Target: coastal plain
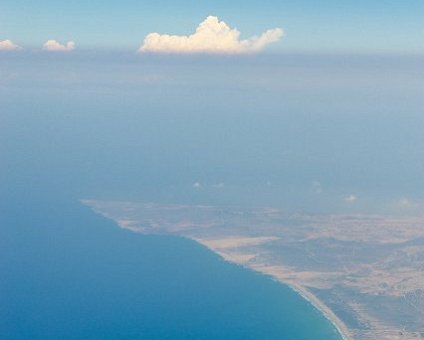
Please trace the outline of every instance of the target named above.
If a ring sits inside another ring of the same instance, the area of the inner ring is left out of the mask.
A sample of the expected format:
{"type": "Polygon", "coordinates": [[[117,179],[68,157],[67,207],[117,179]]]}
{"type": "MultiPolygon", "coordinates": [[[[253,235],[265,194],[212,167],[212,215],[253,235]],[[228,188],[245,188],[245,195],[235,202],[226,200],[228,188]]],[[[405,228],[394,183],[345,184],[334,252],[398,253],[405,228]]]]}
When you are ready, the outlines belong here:
{"type": "Polygon", "coordinates": [[[207,247],[229,261],[268,275],[294,289],[323,313],[334,324],[344,339],[424,339],[424,217],[398,216],[309,214],[301,213],[291,214],[272,208],[249,209],[195,205],[149,204],[136,202],[85,200],[83,202],[102,215],[115,221],[120,227],[144,234],[171,234],[191,239],[207,247]]]}

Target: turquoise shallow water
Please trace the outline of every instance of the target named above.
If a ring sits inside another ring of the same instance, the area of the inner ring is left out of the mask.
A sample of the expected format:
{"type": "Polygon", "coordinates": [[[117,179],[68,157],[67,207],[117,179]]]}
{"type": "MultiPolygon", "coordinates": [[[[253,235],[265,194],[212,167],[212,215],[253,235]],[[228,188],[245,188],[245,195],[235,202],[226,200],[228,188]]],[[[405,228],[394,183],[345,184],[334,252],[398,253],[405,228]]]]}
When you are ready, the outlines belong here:
{"type": "Polygon", "coordinates": [[[180,238],[165,236],[144,236],[119,229],[115,224],[96,215],[86,208],[65,200],[27,201],[1,208],[0,269],[3,274],[0,280],[0,331],[3,339],[261,339],[340,339],[333,326],[315,309],[289,288],[261,275],[224,261],[215,254],[194,242],[180,238]]]}

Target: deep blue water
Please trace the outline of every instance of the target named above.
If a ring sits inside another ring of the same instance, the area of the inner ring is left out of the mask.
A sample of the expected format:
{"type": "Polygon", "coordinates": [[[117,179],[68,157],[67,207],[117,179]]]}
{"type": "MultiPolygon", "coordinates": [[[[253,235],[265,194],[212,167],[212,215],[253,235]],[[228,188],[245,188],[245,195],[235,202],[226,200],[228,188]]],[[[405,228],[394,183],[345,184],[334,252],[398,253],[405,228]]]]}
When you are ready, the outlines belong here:
{"type": "Polygon", "coordinates": [[[194,242],[180,238],[163,236],[144,236],[119,229],[114,223],[95,214],[75,201],[53,197],[12,197],[9,202],[2,201],[0,213],[0,329],[1,339],[206,339],[340,339],[330,323],[317,311],[290,289],[266,277],[223,261],[218,256],[194,242]]]}

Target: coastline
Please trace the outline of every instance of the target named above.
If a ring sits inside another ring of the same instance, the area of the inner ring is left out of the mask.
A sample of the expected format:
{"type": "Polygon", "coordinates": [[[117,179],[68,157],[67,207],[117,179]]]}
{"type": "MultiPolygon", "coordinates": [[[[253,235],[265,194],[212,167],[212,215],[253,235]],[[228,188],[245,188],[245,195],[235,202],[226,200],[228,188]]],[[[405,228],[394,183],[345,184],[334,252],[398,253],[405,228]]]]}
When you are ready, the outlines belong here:
{"type": "Polygon", "coordinates": [[[283,225],[279,219],[283,214],[270,215],[268,211],[252,211],[258,220],[258,228],[254,229],[250,223],[251,215],[242,216],[237,210],[229,210],[228,222],[218,209],[195,206],[138,204],[129,202],[84,201],[97,212],[113,220],[122,228],[144,234],[169,234],[189,239],[207,248],[224,260],[267,276],[297,293],[322,316],[326,318],[327,325],[338,339],[349,340],[357,338],[395,339],[399,338],[422,339],[421,296],[423,275],[419,270],[421,263],[419,255],[422,251],[422,218],[395,218],[370,215],[328,215],[318,216],[303,214],[292,217],[300,226],[294,229],[283,225]],[[326,257],[328,247],[336,251],[335,258],[346,255],[346,248],[331,246],[348,240],[357,242],[352,251],[363,249],[377,252],[381,259],[368,267],[366,259],[358,258],[349,267],[343,266],[343,260],[333,265],[331,257],[326,257]],[[291,246],[304,247],[308,248],[300,260],[286,252],[291,246]],[[402,251],[392,251],[388,267],[384,247],[388,244],[396,244],[402,251]],[[371,298],[377,294],[384,300],[385,308],[378,308],[371,298]],[[392,317],[399,312],[410,324],[406,330],[405,324],[392,317]],[[403,265],[404,253],[411,257],[407,265],[403,265]],[[324,245],[310,243],[318,239],[324,239],[324,245]],[[346,323],[339,316],[339,311],[346,314],[346,323]],[[349,276],[353,273],[358,276],[353,283],[349,276]],[[379,284],[382,280],[389,283],[386,288],[379,284]],[[332,289],[339,298],[332,301],[332,289]],[[313,265],[317,262],[325,266],[317,268],[313,265]],[[326,240],[330,235],[334,237],[329,244],[326,240]],[[408,300],[398,298],[410,294],[408,300]],[[357,271],[365,266],[369,271],[357,271]],[[284,247],[289,246],[280,252],[278,246],[284,247]],[[409,241],[416,242],[412,248],[409,241]],[[265,217],[271,219],[269,227],[268,222],[265,217]]]}
{"type": "Polygon", "coordinates": [[[333,326],[337,331],[343,340],[353,340],[353,337],[350,331],[344,322],[336,316],[334,312],[329,307],[306,288],[294,282],[286,280],[280,277],[276,272],[271,269],[274,267],[260,266],[254,266],[239,262],[235,259],[236,257],[231,254],[225,253],[218,249],[213,248],[208,243],[201,239],[192,237],[186,237],[204,246],[220,256],[226,261],[246,268],[270,277],[282,284],[286,285],[308,302],[324,316],[333,326]]]}
{"type": "Polygon", "coordinates": [[[295,291],[311,304],[325,316],[333,325],[341,336],[343,340],[353,340],[351,333],[345,324],[336,316],[332,310],[314,295],[308,290],[304,287],[294,283],[290,283],[277,279],[277,281],[284,284],[288,286],[295,291]]]}
{"type": "MultiPolygon", "coordinates": [[[[207,240],[187,235],[179,235],[205,247],[221,257],[225,261],[235,264],[267,276],[281,284],[285,285],[297,293],[323,315],[333,326],[340,336],[342,340],[353,340],[353,335],[345,323],[339,318],[335,314],[328,306],[305,287],[291,280],[285,279],[281,272],[281,267],[280,272],[273,266],[268,266],[264,264],[249,265],[248,263],[249,259],[254,258],[253,254],[247,256],[247,257],[240,254],[236,254],[223,251],[227,247],[231,248],[235,245],[231,244],[227,244],[223,247],[218,244],[211,244],[211,242],[207,240]]],[[[121,228],[130,230],[134,232],[144,233],[137,228],[131,228],[120,221],[116,224],[121,228]]],[[[266,237],[264,238],[260,238],[259,243],[266,242],[270,239],[266,237]]],[[[237,242],[241,241],[237,238],[237,242]]]]}

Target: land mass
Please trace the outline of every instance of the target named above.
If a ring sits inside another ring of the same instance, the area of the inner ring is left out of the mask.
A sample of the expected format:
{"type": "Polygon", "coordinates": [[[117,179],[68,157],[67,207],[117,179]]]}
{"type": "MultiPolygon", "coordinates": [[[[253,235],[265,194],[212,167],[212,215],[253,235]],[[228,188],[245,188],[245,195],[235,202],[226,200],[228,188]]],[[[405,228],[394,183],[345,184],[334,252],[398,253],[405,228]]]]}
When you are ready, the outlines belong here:
{"type": "Polygon", "coordinates": [[[192,205],[170,205],[115,201],[84,200],[83,202],[99,213],[115,221],[123,228],[146,234],[169,234],[182,236],[197,241],[220,255],[227,260],[268,275],[292,287],[317,308],[334,324],[345,339],[424,339],[424,217],[395,217],[368,215],[287,214],[280,210],[271,208],[245,209],[192,205]]]}

